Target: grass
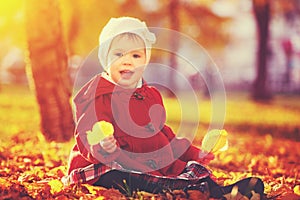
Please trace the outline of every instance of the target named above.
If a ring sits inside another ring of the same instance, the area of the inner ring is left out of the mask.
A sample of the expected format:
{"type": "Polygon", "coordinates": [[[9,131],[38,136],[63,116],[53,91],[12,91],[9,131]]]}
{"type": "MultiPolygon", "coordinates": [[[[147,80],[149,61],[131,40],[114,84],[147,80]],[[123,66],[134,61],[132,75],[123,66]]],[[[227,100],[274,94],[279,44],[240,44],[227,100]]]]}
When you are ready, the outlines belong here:
{"type": "Polygon", "coordinates": [[[0,88],[0,127],[1,127],[0,131],[1,139],[7,139],[16,134],[22,132],[36,132],[39,128],[39,119],[40,119],[39,115],[38,106],[35,100],[34,95],[30,92],[28,87],[24,86],[20,86],[2,85],[0,88]]]}
{"type": "Polygon", "coordinates": [[[2,85],[0,92],[0,153],[2,149],[9,148],[11,153],[22,156],[35,155],[39,152],[45,159],[47,165],[51,166],[55,162],[59,162],[64,161],[61,163],[67,164],[68,154],[75,140],[63,144],[51,143],[46,143],[40,131],[40,121],[39,108],[34,95],[27,86],[19,85],[2,85]],[[12,145],[16,143],[20,144],[22,145],[12,145]]]}
{"type": "Polygon", "coordinates": [[[224,122],[224,128],[225,128],[233,132],[243,132],[246,134],[250,132],[258,134],[270,134],[280,138],[288,138],[300,141],[300,116],[299,118],[300,110],[300,96],[287,96],[279,95],[275,96],[273,100],[269,102],[256,102],[250,99],[250,95],[243,93],[229,93],[227,95],[224,112],[222,112],[222,105],[218,104],[212,104],[212,101],[208,97],[198,96],[198,106],[186,100],[181,101],[171,98],[164,97],[165,106],[167,111],[167,118],[168,122],[176,130],[178,130],[179,122],[184,119],[191,122],[196,120],[195,115],[187,116],[182,115],[181,109],[188,108],[189,112],[186,113],[198,113],[199,117],[199,129],[197,134],[202,138],[209,127],[212,122],[213,124],[212,117],[216,117],[219,121],[224,122]],[[217,111],[212,114],[215,108],[217,111]],[[220,112],[218,112],[219,107],[221,107],[220,112]],[[219,116],[213,116],[215,115],[221,115],[219,116]]]}
{"type": "MultiPolygon", "coordinates": [[[[220,114],[225,116],[224,122],[224,126],[233,127],[237,128],[243,125],[249,127],[258,127],[262,126],[277,127],[288,127],[299,128],[300,123],[300,119],[299,115],[300,111],[300,96],[276,96],[273,101],[266,103],[258,103],[251,100],[248,97],[245,93],[239,94],[235,93],[233,94],[228,94],[227,97],[225,106],[226,112],[220,114]]],[[[39,128],[39,122],[40,118],[39,113],[39,109],[34,95],[27,86],[17,86],[5,85],[1,87],[0,94],[0,127],[2,127],[0,131],[1,139],[11,137],[11,136],[20,132],[36,132],[39,128]]],[[[164,97],[164,101],[167,114],[167,123],[174,125],[174,129],[178,128],[178,123],[182,120],[190,122],[197,122],[197,117],[201,123],[199,124],[207,127],[211,123],[212,111],[214,106],[209,98],[201,96],[198,96],[197,105],[188,99],[179,100],[172,98],[164,97]],[[184,112],[180,111],[184,108],[184,112]]]]}

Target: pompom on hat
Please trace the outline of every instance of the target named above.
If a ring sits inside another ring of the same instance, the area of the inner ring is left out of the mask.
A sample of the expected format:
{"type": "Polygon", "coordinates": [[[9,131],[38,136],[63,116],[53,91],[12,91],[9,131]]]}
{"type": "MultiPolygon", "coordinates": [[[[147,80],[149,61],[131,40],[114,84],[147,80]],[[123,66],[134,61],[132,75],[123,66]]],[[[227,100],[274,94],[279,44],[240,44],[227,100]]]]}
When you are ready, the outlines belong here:
{"type": "Polygon", "coordinates": [[[118,18],[111,18],[109,21],[102,30],[99,37],[99,45],[98,56],[100,63],[105,70],[109,69],[108,56],[108,51],[109,51],[112,40],[118,35],[122,34],[123,33],[132,33],[138,35],[144,42],[146,50],[146,63],[148,63],[150,59],[151,55],[151,50],[152,44],[154,44],[156,40],[156,38],[155,34],[149,31],[147,26],[145,22],[143,22],[136,18],[130,17],[120,17],[118,18]]]}

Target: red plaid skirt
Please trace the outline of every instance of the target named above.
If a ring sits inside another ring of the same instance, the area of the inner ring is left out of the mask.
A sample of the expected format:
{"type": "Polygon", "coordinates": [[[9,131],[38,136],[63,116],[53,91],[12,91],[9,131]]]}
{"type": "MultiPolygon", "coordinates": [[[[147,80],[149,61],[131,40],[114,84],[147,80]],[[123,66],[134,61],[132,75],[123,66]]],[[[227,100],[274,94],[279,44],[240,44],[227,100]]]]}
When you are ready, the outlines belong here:
{"type": "Polygon", "coordinates": [[[164,186],[164,185],[171,189],[182,188],[186,187],[193,184],[199,183],[199,180],[209,177],[212,173],[202,165],[194,161],[189,161],[181,174],[175,177],[163,176],[159,176],[140,172],[126,169],[116,162],[111,162],[110,164],[106,165],[100,163],[98,164],[92,164],[84,168],[75,169],[67,176],[63,177],[62,181],[65,185],[81,183],[87,183],[88,181],[97,180],[103,175],[113,170],[118,170],[123,172],[130,173],[130,175],[138,177],[141,180],[143,180],[149,183],[153,183],[164,186]]]}

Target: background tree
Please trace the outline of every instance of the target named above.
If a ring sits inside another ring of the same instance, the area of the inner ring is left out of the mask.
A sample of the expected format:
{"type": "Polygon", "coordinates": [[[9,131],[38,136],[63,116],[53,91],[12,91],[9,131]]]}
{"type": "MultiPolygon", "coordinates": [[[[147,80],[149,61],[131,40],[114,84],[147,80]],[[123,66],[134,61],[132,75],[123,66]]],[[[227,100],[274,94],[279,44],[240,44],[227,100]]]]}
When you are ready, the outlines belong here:
{"type": "MultiPolygon", "coordinates": [[[[170,51],[170,56],[169,60],[170,66],[173,70],[170,72],[169,77],[169,83],[176,92],[177,87],[176,82],[174,79],[176,74],[175,72],[177,68],[177,53],[179,46],[179,42],[176,36],[175,37],[171,34],[175,34],[174,32],[170,32],[170,38],[169,40],[171,52],[170,51]]],[[[180,31],[180,27],[179,12],[179,1],[177,0],[171,0],[168,6],[169,10],[170,29],[174,31],[178,32],[180,31]]],[[[173,95],[173,93],[169,93],[169,96],[173,95]]]]}
{"type": "Polygon", "coordinates": [[[271,98],[271,95],[269,89],[268,91],[267,82],[267,67],[268,51],[269,51],[268,47],[269,33],[270,11],[270,4],[269,0],[253,0],[253,4],[254,14],[257,26],[258,38],[258,50],[256,68],[256,78],[254,82],[253,92],[252,95],[254,99],[259,100],[267,100],[271,98]]]}
{"type": "Polygon", "coordinates": [[[67,69],[67,56],[63,38],[63,36],[59,8],[57,0],[46,0],[42,1],[36,0],[26,0],[26,27],[29,56],[31,63],[31,69],[28,77],[33,78],[33,82],[40,110],[41,118],[41,129],[47,141],[68,141],[73,135],[73,130],[74,126],[70,102],[71,91],[70,82],[67,69]]]}
{"type": "Polygon", "coordinates": [[[299,47],[297,47],[297,36],[299,31],[299,27],[300,7],[299,0],[292,0],[284,2],[284,1],[277,0],[272,3],[273,12],[275,17],[282,19],[285,25],[284,32],[285,34],[279,38],[279,43],[282,50],[284,54],[285,67],[284,72],[281,76],[279,81],[281,81],[280,87],[280,91],[289,92],[293,91],[293,88],[296,88],[295,82],[293,80],[293,68],[297,68],[295,60],[294,62],[294,57],[297,53],[299,47]]]}

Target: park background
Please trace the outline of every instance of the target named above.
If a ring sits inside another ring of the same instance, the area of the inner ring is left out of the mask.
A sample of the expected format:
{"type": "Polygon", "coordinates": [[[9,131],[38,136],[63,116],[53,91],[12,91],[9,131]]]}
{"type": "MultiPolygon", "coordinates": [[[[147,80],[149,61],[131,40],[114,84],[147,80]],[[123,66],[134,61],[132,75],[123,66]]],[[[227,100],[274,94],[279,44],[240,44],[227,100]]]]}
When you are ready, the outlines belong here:
{"type": "MultiPolygon", "coordinates": [[[[119,195],[118,192],[92,188],[85,185],[74,188],[63,188],[57,180],[65,174],[68,154],[74,142],[72,138],[73,122],[70,100],[72,93],[72,85],[78,69],[90,53],[98,44],[98,37],[102,28],[111,17],[128,16],[137,17],[147,22],[147,26],[173,29],[187,35],[201,44],[217,66],[225,87],[226,95],[226,114],[224,125],[229,134],[229,149],[225,152],[218,154],[210,166],[220,184],[229,184],[244,177],[253,175],[261,177],[265,182],[267,196],[279,199],[297,199],[299,194],[299,167],[300,81],[300,2],[296,0],[283,1],[277,0],[207,0],[203,1],[189,0],[150,0],[113,0],[109,2],[94,0],[87,1],[79,0],[74,1],[66,0],[55,1],[47,0],[42,2],[35,0],[1,0],[0,5],[0,154],[0,193],[3,199],[16,198],[92,198],[96,196],[119,195]]],[[[207,89],[200,77],[194,86],[202,98],[199,107],[202,112],[198,135],[193,142],[199,146],[211,119],[211,100],[207,94],[207,89]]],[[[165,99],[169,125],[176,127],[180,122],[173,97],[166,92],[165,99]]],[[[194,49],[185,49],[170,38],[165,42],[173,44],[174,51],[187,51],[192,54],[194,49]]],[[[180,68],[180,63],[170,55],[166,55],[170,66],[180,68]]],[[[159,56],[154,54],[152,58],[158,60],[159,56]]],[[[191,73],[191,81],[195,77],[191,73]]],[[[179,84],[171,81],[173,85],[179,84]]]]}

